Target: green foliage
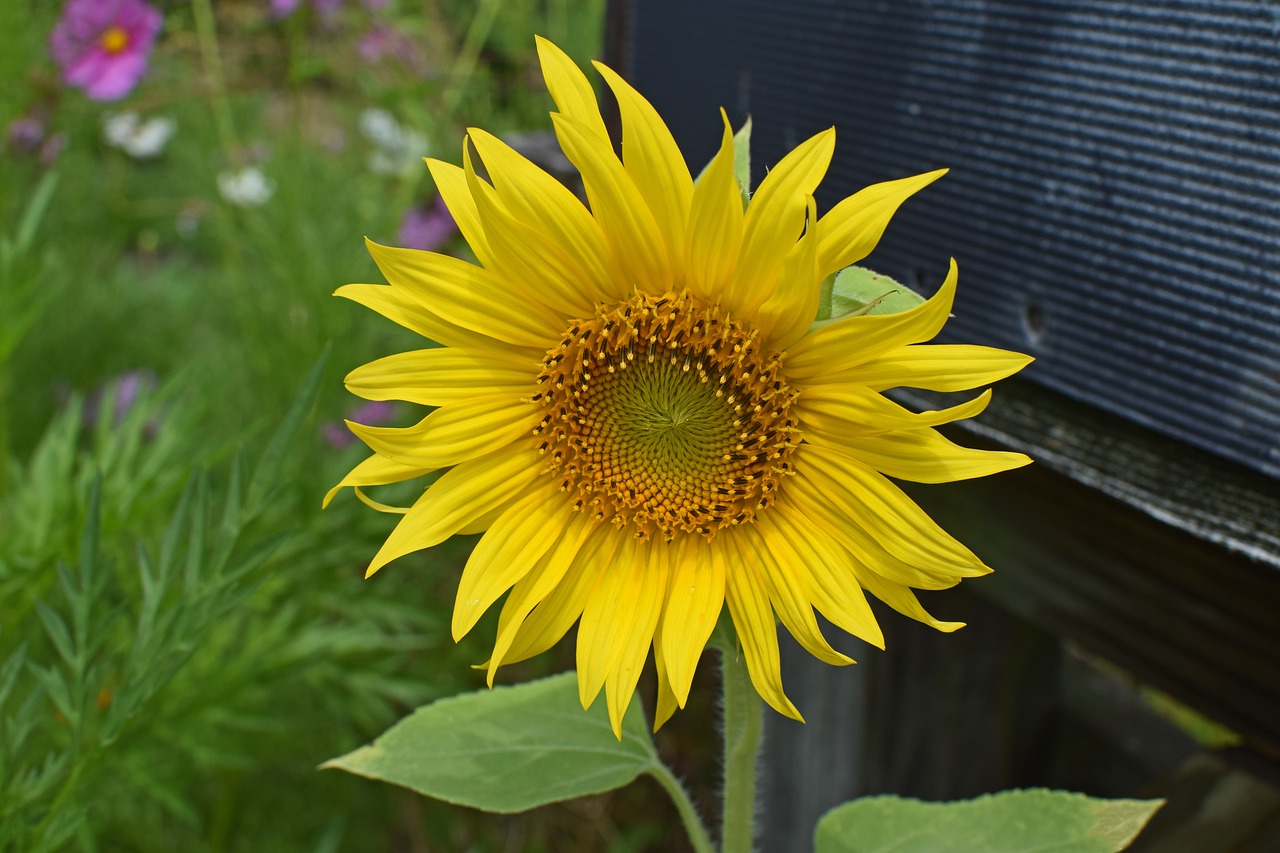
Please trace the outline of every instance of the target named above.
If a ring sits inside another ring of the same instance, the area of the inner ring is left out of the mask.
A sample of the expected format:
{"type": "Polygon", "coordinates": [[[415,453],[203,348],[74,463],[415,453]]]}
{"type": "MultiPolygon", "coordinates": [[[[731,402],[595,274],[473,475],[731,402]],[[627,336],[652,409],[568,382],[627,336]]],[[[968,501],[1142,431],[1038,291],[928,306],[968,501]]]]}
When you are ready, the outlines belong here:
{"type": "Polygon", "coordinates": [[[1055,853],[1113,853],[1126,849],[1163,801],[1102,800],[1068,792],[1041,790],[1005,791],[963,802],[931,803],[889,796],[865,798],[836,807],[819,820],[815,835],[815,853],[1020,853],[1049,850],[1055,853]]]}
{"type": "MultiPolygon", "coordinates": [[[[330,293],[349,281],[381,281],[360,236],[392,243],[406,208],[432,198],[429,174],[420,163],[398,176],[370,172],[373,143],[360,132],[360,113],[377,105],[427,138],[426,154],[458,161],[464,124],[481,123],[498,132],[544,128],[550,100],[532,81],[533,32],[550,36],[581,60],[598,56],[603,5],[534,0],[506,5],[485,24],[474,3],[392,4],[377,16],[350,2],[328,23],[307,9],[273,22],[259,0],[213,3],[225,90],[206,71],[192,4],[162,4],[166,23],[142,85],[124,101],[102,105],[62,86],[46,47],[62,2],[0,2],[0,131],[17,118],[33,118],[66,143],[54,163],[10,146],[0,159],[0,851],[125,849],[141,851],[386,850],[398,836],[421,837],[434,849],[498,850],[509,841],[510,827],[461,818],[451,810],[407,812],[383,790],[314,770],[319,761],[367,741],[414,707],[481,683],[469,666],[485,656],[483,630],[456,648],[449,638],[448,612],[468,542],[442,546],[364,582],[363,566],[394,523],[345,494],[321,514],[319,499],[362,455],[329,446],[321,431],[354,404],[341,385],[342,374],[377,354],[420,347],[421,340],[330,293]],[[173,118],[178,131],[159,156],[138,160],[104,141],[104,117],[123,110],[173,118]],[[218,175],[250,163],[259,166],[276,189],[267,204],[242,208],[220,197],[218,175]],[[375,24],[395,27],[418,50],[420,62],[362,60],[357,47],[375,24]],[[126,373],[150,377],[135,401],[117,378],[126,373]],[[475,61],[461,62],[467,33],[475,61]],[[327,345],[329,361],[312,369],[327,345]]],[[[519,835],[533,851],[574,847],[547,817],[519,835]]]]}
{"type": "Polygon", "coordinates": [[[607,791],[629,784],[643,772],[657,772],[660,765],[637,701],[632,703],[625,717],[621,742],[614,737],[603,701],[585,713],[579,704],[576,673],[569,672],[536,681],[443,699],[417,710],[369,745],[322,765],[404,786],[426,796],[492,812],[507,813],[524,811],[541,805],[607,791]]]}
{"type": "MultiPolygon", "coordinates": [[[[14,465],[14,489],[0,508],[0,707],[0,850],[55,850],[74,837],[111,838],[135,850],[195,849],[190,834],[210,831],[208,799],[220,779],[283,763],[300,789],[320,757],[426,698],[458,689],[458,676],[427,682],[407,674],[407,664],[447,639],[447,622],[440,604],[357,596],[359,561],[347,546],[316,549],[339,529],[360,527],[349,514],[298,514],[291,506],[310,406],[324,373],[319,365],[251,467],[242,451],[213,472],[183,476],[191,461],[200,459],[201,433],[181,415],[199,411],[169,388],[141,400],[117,425],[111,393],[97,403],[94,425],[84,426],[86,405],[76,400],[56,419],[26,465],[14,465]]],[[[306,503],[313,508],[321,489],[311,476],[306,503]]],[[[265,826],[267,839],[282,828],[265,826]]]]}

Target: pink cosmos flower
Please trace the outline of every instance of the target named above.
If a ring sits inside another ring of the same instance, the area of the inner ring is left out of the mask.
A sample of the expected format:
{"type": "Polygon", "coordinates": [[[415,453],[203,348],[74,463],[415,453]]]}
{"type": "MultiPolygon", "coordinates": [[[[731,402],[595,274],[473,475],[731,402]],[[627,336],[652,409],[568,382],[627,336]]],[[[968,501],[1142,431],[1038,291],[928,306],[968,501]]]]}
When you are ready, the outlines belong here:
{"type": "Polygon", "coordinates": [[[67,0],[62,16],[50,35],[50,52],[61,69],[65,84],[81,88],[90,99],[102,101],[117,100],[131,92],[147,69],[149,54],[163,21],[161,13],[142,0],[67,0]]]}

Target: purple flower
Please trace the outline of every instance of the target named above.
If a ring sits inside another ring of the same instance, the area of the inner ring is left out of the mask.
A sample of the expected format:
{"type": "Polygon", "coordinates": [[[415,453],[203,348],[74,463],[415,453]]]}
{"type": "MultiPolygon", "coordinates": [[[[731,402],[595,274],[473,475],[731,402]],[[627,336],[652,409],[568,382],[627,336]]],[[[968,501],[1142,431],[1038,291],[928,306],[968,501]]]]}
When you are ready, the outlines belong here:
{"type": "MultiPolygon", "coordinates": [[[[113,402],[112,423],[118,427],[123,422],[141,397],[154,391],[156,387],[156,377],[154,373],[146,369],[126,372],[108,380],[93,391],[86,402],[83,414],[85,424],[90,427],[94,426],[103,414],[102,409],[105,402],[110,398],[113,402]]],[[[152,432],[156,425],[150,424],[147,429],[152,432]]]]}
{"type": "Polygon", "coordinates": [[[38,156],[41,163],[46,166],[52,165],[67,144],[68,138],[66,132],[57,132],[46,138],[44,142],[40,147],[38,156]]]}
{"type": "Polygon", "coordinates": [[[62,70],[63,80],[68,85],[82,88],[90,99],[104,101],[117,100],[131,92],[147,69],[149,54],[162,23],[162,14],[142,0],[68,0],[50,38],[50,52],[62,70]]]}
{"type": "MultiPolygon", "coordinates": [[[[368,425],[383,425],[392,419],[396,411],[395,403],[387,401],[369,401],[348,411],[346,419],[368,425]]],[[[354,437],[343,423],[329,422],[322,429],[323,438],[335,449],[343,449],[354,443],[354,437]]]]}
{"type": "Polygon", "coordinates": [[[454,219],[441,198],[437,198],[433,206],[417,205],[407,210],[397,236],[399,244],[404,247],[426,251],[435,251],[450,239],[458,230],[454,219]]]}
{"type": "Polygon", "coordinates": [[[312,5],[323,20],[331,20],[338,12],[342,6],[343,0],[312,0],[312,5]]]}
{"type": "Polygon", "coordinates": [[[270,0],[270,13],[272,17],[278,19],[286,17],[294,12],[300,4],[300,0],[270,0]]]}
{"type": "Polygon", "coordinates": [[[6,135],[8,144],[14,152],[28,154],[36,151],[44,139],[45,127],[39,119],[27,116],[23,116],[12,121],[7,128],[6,135]]]}
{"type": "MultiPolygon", "coordinates": [[[[330,23],[340,10],[344,0],[311,0],[311,5],[319,15],[322,21],[330,23]]],[[[272,18],[281,19],[293,14],[301,5],[301,0],[269,0],[270,14],[272,18]]]]}
{"type": "Polygon", "coordinates": [[[423,64],[422,54],[413,38],[389,24],[378,23],[373,25],[358,43],[357,50],[362,59],[372,65],[388,59],[395,59],[416,72],[423,64]]]}

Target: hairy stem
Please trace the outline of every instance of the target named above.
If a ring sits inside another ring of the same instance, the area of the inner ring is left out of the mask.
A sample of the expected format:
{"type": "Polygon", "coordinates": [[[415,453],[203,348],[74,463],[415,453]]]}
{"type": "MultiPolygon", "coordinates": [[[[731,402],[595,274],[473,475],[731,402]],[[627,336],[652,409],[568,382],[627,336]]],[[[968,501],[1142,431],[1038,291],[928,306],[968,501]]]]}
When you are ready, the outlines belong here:
{"type": "Polygon", "coordinates": [[[754,849],[757,763],[761,743],[762,725],[761,701],[750,680],[744,659],[733,650],[722,647],[722,675],[724,702],[724,794],[721,845],[721,853],[750,853],[754,849]]]}
{"type": "Polygon", "coordinates": [[[716,853],[709,834],[683,785],[664,764],[656,761],[651,773],[668,794],[676,806],[695,853],[716,853]]]}

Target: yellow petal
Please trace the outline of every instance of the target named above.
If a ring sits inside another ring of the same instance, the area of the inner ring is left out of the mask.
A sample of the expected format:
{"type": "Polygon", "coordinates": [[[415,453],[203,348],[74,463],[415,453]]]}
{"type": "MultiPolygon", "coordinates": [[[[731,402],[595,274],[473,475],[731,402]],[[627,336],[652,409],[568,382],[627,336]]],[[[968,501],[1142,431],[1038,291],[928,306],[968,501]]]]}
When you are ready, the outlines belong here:
{"type": "Polygon", "coordinates": [[[835,450],[804,444],[791,456],[797,474],[785,482],[784,488],[809,492],[815,500],[827,503],[840,515],[846,526],[859,528],[869,534],[890,553],[909,564],[958,575],[984,574],[990,572],[972,552],[944,531],[903,493],[881,475],[835,450]]]}
{"type": "Polygon", "coordinates": [[[553,122],[563,150],[580,172],[593,214],[604,233],[614,274],[639,290],[659,294],[671,289],[672,271],[666,246],[660,230],[641,193],[607,142],[592,134],[584,125],[559,115],[553,115],[553,122]]]}
{"type": "Polygon", "coordinates": [[[851,457],[880,472],[897,479],[923,483],[943,483],[985,476],[1024,466],[1032,461],[1027,455],[1018,452],[980,450],[956,445],[931,427],[860,436],[855,443],[835,445],[851,457]]]}
{"type": "Polygon", "coordinates": [[[567,187],[496,137],[480,129],[471,128],[468,132],[488,170],[499,198],[513,218],[539,231],[581,270],[582,276],[594,286],[599,296],[623,298],[627,290],[608,275],[603,234],[588,210],[567,187]]]}
{"type": "Polygon", "coordinates": [[[406,507],[398,507],[382,503],[371,498],[358,486],[352,489],[360,501],[371,508],[383,513],[389,514],[404,515],[410,510],[406,507]]]}
{"type": "Polygon", "coordinates": [[[474,535],[486,532],[496,521],[517,499],[518,495],[513,495],[487,512],[476,517],[459,528],[456,535],[474,535]]]}
{"type": "Polygon", "coordinates": [[[459,166],[430,158],[424,158],[441,197],[467,243],[483,267],[490,268],[493,264],[493,258],[475,200],[472,196],[464,170],[459,166]]]}
{"type": "Polygon", "coordinates": [[[621,115],[623,164],[646,201],[669,250],[673,269],[682,261],[686,230],[693,193],[693,182],[683,156],[665,123],[649,102],[610,68],[596,61],[595,66],[615,95],[621,115]]]}
{"type": "MultiPolygon", "coordinates": [[[[445,320],[404,290],[385,285],[363,284],[350,284],[339,288],[334,295],[349,299],[375,311],[396,323],[426,338],[447,346],[458,346],[476,349],[491,349],[503,346],[500,342],[490,337],[459,326],[445,320]]],[[[547,347],[543,346],[533,348],[539,360],[547,347]]]]}
{"type": "Polygon", "coordinates": [[[558,483],[553,482],[535,490],[513,504],[497,520],[473,550],[463,571],[457,591],[452,620],[452,632],[455,642],[462,638],[497,599],[527,574],[563,533],[555,524],[558,519],[554,510],[559,493],[558,483]]]}
{"type": "Polygon", "coordinates": [[[825,174],[834,150],[835,132],[833,128],[813,136],[788,153],[763,180],[748,206],[744,226],[743,246],[736,275],[725,292],[725,304],[734,314],[752,314],[771,294],[784,259],[791,250],[804,228],[807,203],[825,174]]]}
{"type": "Polygon", "coordinates": [[[655,567],[650,548],[622,531],[616,531],[615,535],[623,539],[611,564],[604,568],[599,582],[589,595],[579,626],[577,648],[580,699],[584,708],[589,707],[611,674],[632,662],[643,642],[642,653],[651,643],[666,585],[665,560],[661,567],[655,567]]]}
{"type": "MultiPolygon", "coordinates": [[[[878,522],[873,517],[850,517],[834,502],[812,490],[813,486],[797,477],[788,482],[779,496],[779,503],[794,505],[799,515],[821,535],[825,535],[849,552],[856,564],[856,574],[860,578],[868,571],[872,571],[896,583],[922,589],[945,589],[956,585],[962,577],[975,577],[991,572],[984,566],[961,566],[948,555],[927,554],[918,562],[908,562],[890,553],[867,531],[867,527],[878,522]]],[[[919,549],[919,554],[925,554],[924,549],[919,549]]]]}
{"type": "Polygon", "coordinates": [[[505,663],[514,663],[545,651],[557,643],[582,614],[588,598],[599,582],[603,573],[612,564],[620,539],[613,528],[591,527],[591,533],[577,558],[573,560],[560,583],[529,615],[522,623],[504,659],[505,663]]]}
{"type": "Polygon", "coordinates": [[[673,544],[671,575],[661,630],[665,673],[679,707],[685,706],[697,665],[724,606],[725,570],[722,551],[711,547],[702,536],[684,537],[673,544]]]}
{"type": "Polygon", "coordinates": [[[721,147],[700,178],[693,191],[684,252],[685,276],[683,283],[695,296],[714,301],[719,297],[736,269],[741,248],[744,216],[740,191],[735,177],[733,132],[723,108],[721,113],[724,124],[721,147]]]}
{"type": "Polygon", "coordinates": [[[976,416],[985,409],[991,398],[990,388],[969,402],[944,409],[913,412],[875,392],[858,385],[841,386],[829,384],[813,386],[801,391],[793,410],[799,417],[806,440],[815,441],[821,439],[839,446],[851,446],[868,435],[899,430],[936,426],[976,416]]]}
{"type": "Polygon", "coordinates": [[[403,465],[381,456],[375,453],[352,469],[342,480],[327,493],[322,503],[322,508],[327,507],[335,495],[343,488],[386,484],[405,481],[430,473],[434,469],[403,465]]]}
{"type": "Polygon", "coordinates": [[[812,331],[789,349],[784,367],[788,378],[800,385],[813,384],[821,377],[829,377],[833,372],[849,369],[900,347],[930,339],[940,331],[949,316],[954,298],[958,269],[952,258],[948,274],[938,292],[922,304],[903,312],[883,315],[862,315],[839,320],[812,331]]]}
{"type": "Polygon", "coordinates": [[[513,345],[543,349],[558,340],[564,329],[564,321],[549,309],[531,299],[514,299],[512,293],[483,269],[456,258],[433,253],[382,246],[367,240],[366,244],[375,261],[392,286],[409,292],[411,296],[430,306],[431,310],[452,324],[513,345]]]}
{"type": "MultiPolygon", "coordinates": [[[[821,280],[817,266],[816,238],[811,228],[802,237],[785,259],[773,293],[758,311],[755,321],[768,350],[783,351],[804,336],[813,323],[820,302],[821,280]]],[[[816,219],[816,203],[811,196],[808,200],[809,223],[816,219]]]]}
{"type": "Polygon", "coordinates": [[[812,655],[832,665],[846,665],[854,662],[851,658],[833,649],[822,634],[814,615],[809,594],[810,582],[807,570],[785,539],[777,535],[772,525],[760,518],[754,525],[745,525],[735,537],[743,562],[757,564],[775,611],[792,636],[812,655]]]}
{"type": "Polygon", "coordinates": [[[819,261],[820,277],[824,277],[864,258],[874,249],[890,220],[904,200],[916,192],[946,174],[948,170],[943,169],[911,177],[872,185],[843,200],[817,222],[817,229],[820,240],[819,261]]]}
{"type": "Polygon", "coordinates": [[[757,691],[767,703],[781,714],[803,722],[803,717],[784,693],[781,678],[780,656],[773,611],[769,602],[769,595],[756,567],[742,562],[730,540],[739,530],[717,536],[710,546],[723,548],[727,565],[726,600],[746,661],[751,680],[757,691]]]}
{"type": "Polygon", "coordinates": [[[478,349],[459,347],[442,347],[394,354],[355,368],[343,381],[350,392],[369,400],[398,400],[432,406],[442,406],[493,393],[505,393],[511,398],[529,397],[536,391],[535,379],[541,368],[538,362],[511,351],[496,349],[478,349]]]}
{"type": "Polygon", "coordinates": [[[862,384],[874,390],[884,390],[896,387],[908,387],[944,392],[964,390],[993,383],[1014,374],[1033,361],[1032,357],[1020,353],[977,345],[917,345],[898,348],[850,369],[832,372],[823,381],[836,383],[843,382],[862,384]]]}
{"type": "Polygon", "coordinates": [[[417,501],[392,532],[370,564],[366,577],[398,557],[439,544],[470,522],[522,492],[541,478],[544,466],[535,449],[522,443],[504,447],[485,456],[457,465],[440,477],[417,501]]]}
{"type": "Polygon", "coordinates": [[[609,671],[604,684],[609,714],[615,736],[621,741],[623,717],[632,698],[655,634],[669,577],[669,548],[665,542],[642,542],[637,550],[636,569],[628,597],[612,604],[615,610],[621,609],[616,618],[613,632],[620,647],[616,663],[609,671]]]}
{"type": "Polygon", "coordinates": [[[607,141],[608,135],[594,92],[589,81],[575,63],[560,48],[541,36],[535,36],[540,63],[547,88],[561,113],[583,124],[587,131],[607,141]]]}
{"type": "Polygon", "coordinates": [[[794,503],[780,498],[768,516],[768,525],[772,527],[772,534],[784,542],[808,571],[811,598],[816,609],[841,629],[883,649],[884,641],[883,634],[860,586],[852,554],[814,525],[804,514],[797,512],[794,503]]]}
{"type": "Polygon", "coordinates": [[[493,686],[496,670],[503,663],[521,660],[539,653],[557,642],[581,612],[585,601],[587,570],[595,571],[590,565],[591,555],[586,546],[588,536],[597,529],[597,523],[587,515],[574,511],[567,503],[554,509],[556,515],[548,524],[561,531],[560,538],[527,574],[515,584],[501,611],[494,648],[490,661],[485,665],[489,686],[493,686]],[[557,634],[555,624],[542,628],[530,620],[523,645],[515,643],[532,611],[550,597],[542,617],[549,623],[553,614],[564,620],[563,610],[571,614],[557,634]],[[538,645],[544,637],[551,637],[545,648],[538,645]]]}
{"type": "Polygon", "coordinates": [[[952,632],[966,625],[962,622],[946,622],[937,620],[922,607],[915,595],[909,588],[878,577],[873,574],[867,576],[864,580],[867,590],[882,601],[900,613],[944,632],[952,632]]]}
{"type": "Polygon", "coordinates": [[[548,307],[562,320],[561,327],[567,325],[564,320],[592,315],[598,295],[597,287],[576,263],[549,238],[545,232],[521,221],[509,213],[499,204],[497,195],[482,190],[476,193],[477,204],[487,229],[493,257],[492,271],[505,282],[518,284],[512,287],[513,295],[532,295],[537,302],[548,307]]]}
{"type": "Polygon", "coordinates": [[[508,445],[525,435],[531,435],[539,415],[534,406],[506,394],[490,394],[438,408],[413,427],[401,428],[369,426],[347,421],[350,430],[374,451],[403,465],[424,468],[445,467],[478,457],[508,445]]]}
{"type": "Polygon", "coordinates": [[[664,633],[666,614],[660,618],[654,637],[654,652],[658,681],[658,685],[653,726],[653,731],[657,732],[661,727],[674,713],[678,706],[677,698],[672,688],[668,674],[669,666],[666,661],[663,643],[661,638],[664,633]]]}

